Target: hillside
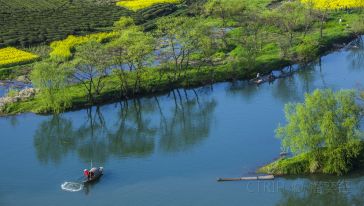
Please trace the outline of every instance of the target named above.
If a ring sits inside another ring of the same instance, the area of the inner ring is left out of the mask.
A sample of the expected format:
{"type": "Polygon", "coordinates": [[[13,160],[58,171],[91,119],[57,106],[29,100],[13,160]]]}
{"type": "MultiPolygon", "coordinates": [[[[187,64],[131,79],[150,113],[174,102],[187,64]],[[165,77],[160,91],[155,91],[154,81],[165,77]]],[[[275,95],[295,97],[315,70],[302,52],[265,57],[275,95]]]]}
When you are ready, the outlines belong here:
{"type": "Polygon", "coordinates": [[[63,0],[0,0],[0,47],[11,46],[28,46],[43,43],[48,43],[53,41],[62,39],[71,34],[75,34],[80,35],[99,31],[102,28],[110,26],[123,15],[130,15],[130,12],[113,4],[87,0],[74,0],[76,1],[63,0]]]}
{"type": "Polygon", "coordinates": [[[0,48],[8,46],[17,46],[26,47],[43,43],[47,44],[56,40],[60,40],[65,38],[69,35],[82,35],[105,31],[109,31],[110,26],[122,16],[131,16],[139,23],[144,23],[151,19],[172,13],[177,9],[174,5],[166,5],[155,7],[151,7],[142,11],[134,12],[122,7],[116,5],[115,0],[21,0],[0,0],[0,48]]]}

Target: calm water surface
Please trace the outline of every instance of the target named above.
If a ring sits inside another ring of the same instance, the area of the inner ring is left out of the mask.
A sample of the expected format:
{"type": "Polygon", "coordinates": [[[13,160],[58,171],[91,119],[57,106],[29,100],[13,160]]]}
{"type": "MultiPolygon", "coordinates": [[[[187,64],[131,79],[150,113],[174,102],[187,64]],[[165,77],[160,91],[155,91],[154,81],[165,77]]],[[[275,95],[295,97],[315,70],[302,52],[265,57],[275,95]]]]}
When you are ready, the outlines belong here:
{"type": "Polygon", "coordinates": [[[363,87],[364,67],[364,49],[360,48],[335,52],[324,57],[320,61],[298,72],[290,78],[280,79],[271,84],[264,84],[258,87],[243,82],[233,83],[224,83],[185,92],[180,90],[168,95],[129,101],[128,105],[112,104],[93,109],[66,113],[59,116],[42,116],[27,114],[12,117],[0,118],[0,160],[2,164],[0,179],[0,205],[136,205],[268,205],[364,205],[364,176],[359,172],[344,178],[318,176],[279,178],[271,182],[216,182],[216,177],[236,177],[253,174],[258,167],[278,157],[280,150],[280,141],[274,138],[274,130],[279,123],[284,123],[284,103],[302,101],[304,93],[320,88],[342,89],[363,87]],[[92,160],[93,165],[105,167],[105,174],[100,181],[77,192],[67,192],[62,190],[60,186],[65,181],[79,181],[83,169],[89,167],[92,160]]]}

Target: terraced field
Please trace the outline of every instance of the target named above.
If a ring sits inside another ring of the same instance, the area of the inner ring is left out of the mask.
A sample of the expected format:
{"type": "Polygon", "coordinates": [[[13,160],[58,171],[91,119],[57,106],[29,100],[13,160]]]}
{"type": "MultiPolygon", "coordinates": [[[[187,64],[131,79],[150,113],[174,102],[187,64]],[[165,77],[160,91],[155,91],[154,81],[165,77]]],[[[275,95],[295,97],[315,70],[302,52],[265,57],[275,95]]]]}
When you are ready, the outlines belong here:
{"type": "Polygon", "coordinates": [[[114,22],[124,15],[133,15],[132,12],[113,3],[106,1],[102,3],[92,0],[6,0],[0,0],[0,47],[13,46],[21,46],[25,47],[31,45],[43,43],[49,43],[56,40],[60,40],[65,38],[69,35],[83,35],[103,31],[108,27],[112,26],[114,22]]]}
{"type": "Polygon", "coordinates": [[[129,9],[135,11],[142,9],[144,9],[152,6],[156,4],[160,4],[165,3],[175,4],[181,2],[180,0],[122,0],[117,3],[117,5],[118,5],[129,9]]]}
{"type": "Polygon", "coordinates": [[[65,0],[26,0],[28,1],[20,0],[0,0],[0,10],[4,11],[21,10],[40,10],[53,9],[69,3],[69,1],[65,0]]]}
{"type": "Polygon", "coordinates": [[[54,41],[65,39],[68,35],[86,35],[92,33],[96,33],[110,31],[112,24],[122,16],[132,16],[138,24],[145,24],[145,28],[149,29],[153,27],[153,21],[149,20],[172,13],[177,9],[175,5],[171,4],[157,5],[152,6],[137,12],[131,10],[117,5],[118,0],[0,0],[0,48],[10,46],[19,46],[26,47],[32,45],[37,45],[43,43],[49,44],[54,41]]]}

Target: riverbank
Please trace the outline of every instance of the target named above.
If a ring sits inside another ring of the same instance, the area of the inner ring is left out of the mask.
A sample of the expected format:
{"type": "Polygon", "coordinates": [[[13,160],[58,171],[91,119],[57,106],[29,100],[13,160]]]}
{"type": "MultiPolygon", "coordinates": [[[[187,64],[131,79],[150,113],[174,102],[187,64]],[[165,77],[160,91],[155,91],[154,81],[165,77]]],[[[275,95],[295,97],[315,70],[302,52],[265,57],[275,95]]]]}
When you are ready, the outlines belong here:
{"type": "MultiPolygon", "coordinates": [[[[222,65],[211,67],[195,68],[189,69],[180,74],[179,78],[171,82],[170,77],[174,75],[172,71],[168,72],[162,72],[156,68],[147,69],[140,75],[142,83],[137,91],[133,90],[133,86],[137,75],[131,71],[128,75],[128,87],[126,91],[121,92],[120,87],[115,85],[120,84],[118,77],[114,75],[106,77],[105,86],[101,94],[97,96],[91,105],[85,94],[83,86],[80,84],[69,86],[65,91],[70,95],[71,103],[65,110],[75,110],[108,103],[146,96],[156,95],[169,92],[175,89],[184,89],[193,88],[216,83],[221,82],[251,79],[255,77],[256,73],[267,74],[276,69],[285,67],[296,63],[298,64],[303,62],[292,62],[282,59],[274,59],[272,60],[259,62],[254,70],[250,71],[246,69],[237,69],[230,65],[222,65]]],[[[12,115],[28,112],[43,114],[50,113],[49,109],[44,107],[41,100],[37,97],[31,98],[24,101],[15,102],[4,106],[0,113],[1,116],[12,115]]],[[[338,36],[325,41],[326,42],[315,56],[311,56],[310,61],[313,61],[323,55],[338,48],[338,45],[343,47],[358,37],[349,32],[346,36],[338,36]]]]}
{"type": "MultiPolygon", "coordinates": [[[[304,64],[314,61],[323,55],[335,49],[341,48],[364,32],[361,26],[354,26],[360,19],[362,15],[360,10],[351,10],[349,11],[334,11],[323,27],[316,21],[312,20],[311,25],[307,24],[306,30],[299,26],[294,30],[287,31],[282,26],[267,22],[270,26],[265,25],[267,20],[263,14],[259,17],[264,24],[258,23],[262,27],[260,31],[272,39],[265,40],[262,36],[260,41],[252,39],[254,45],[250,48],[243,43],[235,39],[245,37],[250,38],[255,35],[240,33],[243,26],[238,24],[227,34],[217,34],[215,26],[209,27],[213,32],[208,29],[201,31],[196,29],[202,37],[196,37],[196,41],[217,38],[221,40],[209,42],[213,45],[217,43],[217,48],[212,49],[208,46],[202,45],[193,52],[189,52],[189,41],[185,42],[183,50],[189,54],[178,60],[182,54],[175,53],[174,57],[178,56],[175,64],[166,62],[147,67],[143,67],[129,71],[122,71],[122,77],[116,75],[121,70],[115,69],[102,79],[103,88],[96,92],[85,88],[85,82],[76,84],[80,80],[74,78],[74,74],[69,74],[69,79],[62,91],[70,101],[63,105],[61,110],[75,110],[101,104],[169,92],[179,88],[192,88],[219,82],[242,80],[248,80],[256,77],[258,73],[263,76],[274,70],[295,64],[304,64]],[[228,42],[225,38],[230,38],[228,42]],[[291,39],[288,42],[289,35],[291,39]]],[[[54,109],[42,100],[41,94],[24,101],[7,104],[0,109],[0,115],[10,115],[27,112],[42,113],[50,113],[54,109]]],[[[151,41],[160,42],[152,45],[150,52],[156,53],[156,62],[164,58],[173,59],[173,56],[167,54],[174,50],[174,45],[169,45],[159,41],[167,34],[160,34],[155,40],[146,33],[137,32],[132,34],[141,36],[141,40],[149,37],[151,41]],[[163,57],[163,49],[158,47],[169,47],[163,57]]],[[[117,43],[113,43],[114,39],[99,45],[98,50],[104,50],[101,46],[120,45],[117,43]]],[[[111,53],[119,50],[120,48],[114,46],[114,51],[107,54],[120,61],[120,56],[111,53]]],[[[64,62],[52,63],[57,65],[66,64],[72,65],[73,58],[64,62]]],[[[194,19],[185,18],[183,22],[188,20],[201,22],[204,18],[194,19]]],[[[6,69],[1,76],[11,75],[10,69],[6,69]]],[[[164,29],[165,24],[161,24],[154,34],[158,34],[158,30],[164,29]]],[[[205,25],[215,24],[218,20],[207,21],[205,25]]],[[[72,57],[79,55],[74,47],[72,57]]],[[[145,61],[144,57],[137,56],[138,61],[145,61]]],[[[269,11],[274,18],[277,11],[269,11]]],[[[133,48],[134,43],[122,49],[133,48]]],[[[44,63],[52,60],[46,59],[40,63],[44,63]]],[[[241,22],[243,23],[256,24],[256,22],[241,22]]],[[[135,50],[143,50],[144,45],[135,50]]],[[[24,71],[20,66],[16,71],[24,71]]],[[[189,38],[180,38],[180,41],[184,41],[189,38]]],[[[93,61],[94,57],[88,59],[88,62],[93,61]]],[[[122,30],[131,32],[130,28],[122,30]]],[[[173,26],[176,22],[168,22],[173,26]]],[[[252,9],[251,16],[256,11],[252,9]]],[[[116,39],[121,37],[122,31],[116,39]]],[[[106,67],[116,63],[109,63],[106,67]]],[[[172,20],[178,21],[178,17],[172,20]]],[[[80,59],[85,58],[80,55],[80,59]]],[[[72,72],[72,68],[67,68],[72,72]]],[[[167,22],[171,19],[166,18],[167,22]]],[[[177,43],[181,46],[182,42],[177,43]]]]}
{"type": "MultiPolygon", "coordinates": [[[[333,174],[324,170],[324,165],[317,165],[317,161],[312,159],[312,152],[300,154],[296,156],[290,157],[283,157],[268,164],[258,169],[256,173],[261,173],[273,175],[277,176],[296,175],[321,174],[333,174]]],[[[361,141],[359,147],[359,154],[355,157],[350,157],[345,154],[350,146],[351,145],[344,145],[337,148],[337,150],[340,150],[340,154],[345,158],[348,163],[349,167],[346,169],[346,173],[349,173],[364,167],[364,141],[361,141]]],[[[320,152],[322,160],[326,156],[333,155],[328,153],[324,147],[320,152]]]]}

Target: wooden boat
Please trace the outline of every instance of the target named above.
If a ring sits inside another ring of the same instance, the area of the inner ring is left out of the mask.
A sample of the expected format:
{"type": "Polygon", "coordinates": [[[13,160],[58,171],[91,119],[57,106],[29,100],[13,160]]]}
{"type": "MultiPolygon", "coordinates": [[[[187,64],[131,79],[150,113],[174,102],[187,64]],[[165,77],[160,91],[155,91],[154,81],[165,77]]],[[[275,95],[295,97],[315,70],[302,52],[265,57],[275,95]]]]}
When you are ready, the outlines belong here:
{"type": "Polygon", "coordinates": [[[94,174],[90,177],[88,178],[84,178],[86,179],[83,181],[84,184],[91,183],[99,179],[103,174],[103,167],[95,168],[95,167],[91,169],[90,168],[90,173],[94,174]]]}
{"type": "Polygon", "coordinates": [[[259,85],[266,82],[272,82],[276,79],[278,78],[275,75],[271,74],[269,75],[259,77],[249,80],[250,83],[254,84],[259,85]]]}

